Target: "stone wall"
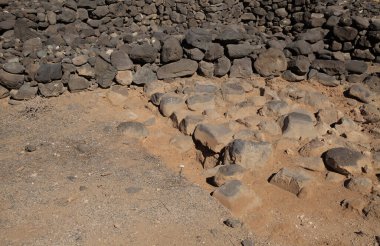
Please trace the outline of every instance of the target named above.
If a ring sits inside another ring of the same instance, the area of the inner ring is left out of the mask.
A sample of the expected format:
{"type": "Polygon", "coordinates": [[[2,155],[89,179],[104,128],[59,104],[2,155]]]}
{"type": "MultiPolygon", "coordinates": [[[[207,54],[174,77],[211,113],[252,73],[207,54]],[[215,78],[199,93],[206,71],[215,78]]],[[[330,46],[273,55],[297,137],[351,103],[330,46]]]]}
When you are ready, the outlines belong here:
{"type": "Polygon", "coordinates": [[[255,73],[265,76],[280,76],[289,81],[299,81],[312,78],[328,86],[337,86],[339,81],[362,82],[374,75],[366,74],[367,62],[380,62],[380,31],[379,4],[375,2],[330,2],[294,0],[285,1],[215,0],[157,0],[119,1],[115,0],[17,1],[12,2],[0,0],[0,22],[1,44],[0,97],[11,95],[15,99],[22,100],[34,97],[38,93],[43,96],[57,96],[68,88],[71,92],[96,87],[109,88],[113,83],[145,85],[159,79],[168,79],[185,76],[190,76],[196,72],[208,77],[219,76],[248,77],[255,73]]]}

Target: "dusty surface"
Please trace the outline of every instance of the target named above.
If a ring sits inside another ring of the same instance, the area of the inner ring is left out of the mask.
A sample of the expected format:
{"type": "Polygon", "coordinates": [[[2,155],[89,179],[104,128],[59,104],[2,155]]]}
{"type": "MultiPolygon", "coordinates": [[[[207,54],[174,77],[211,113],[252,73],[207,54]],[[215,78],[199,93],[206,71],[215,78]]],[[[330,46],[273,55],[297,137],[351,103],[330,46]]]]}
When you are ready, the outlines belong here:
{"type": "MultiPolygon", "coordinates": [[[[8,105],[5,99],[1,101],[0,150],[0,182],[1,188],[0,245],[218,245],[239,245],[242,239],[253,237],[257,245],[375,245],[375,236],[380,234],[380,222],[372,218],[366,218],[354,211],[342,209],[341,200],[363,197],[338,184],[324,181],[325,173],[314,173],[317,182],[307,190],[307,195],[301,199],[267,182],[268,178],[280,168],[297,165],[289,152],[296,152],[304,143],[284,143],[287,148],[282,148],[279,143],[270,163],[257,173],[251,173],[245,177],[245,183],[252,187],[261,199],[261,206],[237,217],[245,223],[244,229],[233,229],[223,225],[223,220],[232,215],[208,194],[216,188],[205,181],[211,175],[197,162],[195,148],[183,154],[170,144],[172,137],[182,134],[171,126],[171,120],[162,117],[156,108],[147,103],[147,99],[139,89],[130,89],[126,107],[113,107],[105,97],[105,90],[73,94],[68,93],[58,98],[46,100],[36,99],[15,106],[8,105]],[[126,139],[115,131],[117,124],[128,120],[136,120],[149,123],[149,137],[140,143],[126,139]],[[36,147],[36,151],[29,153],[23,150],[28,143],[36,147]],[[181,178],[180,165],[184,166],[181,178]]],[[[349,114],[352,107],[342,95],[344,87],[330,88],[305,83],[298,83],[296,87],[319,90],[328,97],[341,112],[349,114]]],[[[280,89],[291,84],[277,80],[273,89],[280,89]]]]}
{"type": "MultiPolygon", "coordinates": [[[[129,143],[114,131],[116,124],[129,118],[125,109],[112,107],[104,98],[98,95],[100,91],[81,94],[68,94],[57,99],[45,100],[37,99],[15,106],[8,106],[6,100],[1,100],[0,153],[0,245],[185,245],[227,245],[237,245],[250,234],[243,229],[230,229],[222,221],[231,216],[228,211],[199,187],[190,183],[175,170],[169,170],[160,158],[151,154],[144,147],[134,143],[129,143]],[[36,151],[30,153],[23,150],[28,143],[37,147],[36,151]]],[[[150,111],[143,108],[137,111],[141,117],[152,117],[150,111]]],[[[136,95],[137,102],[142,103],[136,95]]],[[[161,123],[155,127],[163,127],[161,123]]],[[[167,144],[163,142],[156,146],[167,144]]]]}

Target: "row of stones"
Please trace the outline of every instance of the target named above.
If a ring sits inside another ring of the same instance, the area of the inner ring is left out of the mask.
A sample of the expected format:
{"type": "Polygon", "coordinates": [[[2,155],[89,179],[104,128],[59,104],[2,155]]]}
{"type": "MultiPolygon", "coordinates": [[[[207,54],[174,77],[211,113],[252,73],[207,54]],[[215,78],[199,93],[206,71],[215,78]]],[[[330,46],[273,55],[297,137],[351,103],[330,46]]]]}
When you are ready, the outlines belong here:
{"type": "MultiPolygon", "coordinates": [[[[274,26],[278,28],[269,33],[289,33],[289,36],[294,36],[306,29],[318,27],[328,29],[337,25],[345,28],[335,28],[334,33],[341,43],[333,43],[334,39],[329,39],[329,44],[332,51],[337,50],[352,51],[355,47],[362,48],[374,47],[374,43],[369,40],[374,39],[378,41],[378,35],[376,28],[370,28],[370,19],[354,15],[342,5],[336,6],[323,6],[315,7],[303,1],[295,1],[293,7],[293,0],[289,3],[278,1],[274,3],[270,1],[246,2],[231,1],[227,4],[220,1],[200,3],[191,2],[186,4],[174,1],[157,2],[145,1],[133,1],[125,3],[114,1],[66,1],[62,3],[56,3],[44,2],[40,4],[26,1],[23,12],[17,12],[20,3],[16,2],[1,17],[0,29],[4,31],[12,29],[15,23],[15,19],[25,18],[29,20],[30,25],[41,30],[49,30],[52,26],[76,23],[80,21],[87,25],[86,29],[99,29],[100,33],[106,32],[110,33],[121,31],[130,31],[130,34],[125,34],[123,38],[132,39],[131,33],[137,31],[143,33],[147,31],[139,25],[140,17],[136,21],[136,16],[141,16],[137,10],[140,7],[142,11],[156,8],[174,8],[184,13],[185,19],[179,22],[187,27],[179,31],[183,33],[187,29],[198,25],[186,25],[192,22],[186,20],[194,11],[206,9],[210,5],[223,6],[235,15],[240,16],[241,11],[234,10],[233,6],[247,5],[245,13],[239,18],[235,16],[235,22],[226,18],[227,14],[216,14],[221,18],[225,19],[225,23],[238,23],[242,20],[257,20],[256,16],[263,17],[263,23],[249,23],[245,25],[252,31],[265,32],[265,26],[273,26],[272,20],[276,20],[281,23],[274,26]],[[278,8],[277,4],[284,7],[288,8],[278,8]],[[294,12],[290,17],[287,12],[294,12]],[[259,5],[265,5],[264,9],[259,5]],[[314,7],[316,12],[312,12],[314,7]],[[263,28],[256,27],[261,25],[263,28]]],[[[356,56],[367,59],[372,57],[368,54],[364,55],[357,51],[356,56]]],[[[156,27],[153,31],[159,31],[162,27],[156,27]]],[[[216,23],[212,19],[207,23],[216,23]]],[[[146,24],[151,27],[153,23],[146,24]]]]}
{"type": "MultiPolygon", "coordinates": [[[[233,210],[255,205],[259,198],[241,182],[248,169],[255,173],[267,165],[279,145],[274,143],[282,139],[295,142],[312,139],[298,150],[301,157],[294,159],[297,166],[283,168],[267,180],[271,183],[300,197],[304,196],[309,185],[316,181],[315,174],[327,172],[326,181],[343,182],[346,188],[367,196],[380,188],[366,175],[380,172],[379,156],[371,158],[355,150],[358,144],[366,147],[367,152],[372,149],[369,136],[361,132],[361,128],[353,121],[335,109],[322,94],[308,91],[296,91],[292,88],[287,88],[279,92],[277,96],[264,84],[255,79],[251,80],[233,79],[220,84],[208,82],[183,83],[181,86],[165,85],[171,89],[164,89],[165,84],[158,87],[147,84],[144,89],[147,94],[151,96],[151,102],[158,107],[162,115],[170,118],[175,126],[184,134],[191,136],[196,146],[201,152],[201,161],[205,168],[213,168],[220,163],[213,180],[218,189],[212,194],[227,207],[233,210]],[[297,101],[319,109],[315,114],[295,108],[285,101],[286,96],[300,98],[302,94],[305,99],[297,101]],[[240,204],[242,198],[247,204],[240,204]],[[330,147],[333,146],[348,146],[352,147],[330,147]],[[226,112],[219,110],[226,107],[226,112]]],[[[148,132],[144,125],[135,122],[121,123],[119,129],[130,137],[146,137],[148,132]]],[[[378,109],[375,117],[369,117],[367,104],[362,104],[363,115],[368,122],[380,121],[380,112],[378,109]]],[[[342,206],[351,206],[349,201],[345,201],[342,206]]],[[[369,211],[373,204],[367,203],[369,211]]]]}
{"type": "MultiPolygon", "coordinates": [[[[37,18],[41,21],[40,27],[45,29],[48,23],[54,23],[58,20],[67,23],[74,22],[77,14],[75,11],[79,10],[81,16],[90,17],[96,21],[108,17],[117,17],[116,24],[125,21],[130,24],[135,23],[141,26],[150,26],[154,25],[169,26],[176,26],[187,29],[187,28],[196,27],[209,23],[224,23],[253,22],[252,24],[270,27],[274,26],[280,29],[285,26],[308,23],[312,25],[316,22],[321,22],[307,13],[323,13],[327,11],[335,11],[339,9],[347,8],[345,12],[354,13],[360,13],[371,16],[376,16],[380,8],[371,2],[365,3],[350,2],[350,1],[340,3],[335,6],[328,6],[318,1],[295,1],[291,0],[259,1],[251,1],[233,0],[223,1],[219,0],[207,1],[197,1],[193,0],[184,2],[178,0],[166,1],[160,0],[156,1],[148,0],[131,1],[103,0],[92,1],[88,0],[73,0],[64,2],[58,1],[49,1],[38,3],[25,2],[23,7],[26,9],[28,14],[37,14],[37,18]]],[[[19,7],[13,2],[4,1],[3,6],[10,5],[13,7],[19,7]]]]}
{"type": "MultiPolygon", "coordinates": [[[[288,81],[300,81],[306,79],[313,79],[327,86],[336,86],[340,83],[337,79],[347,78],[353,82],[366,82],[367,63],[360,61],[351,60],[338,52],[329,53],[322,48],[324,34],[323,29],[317,28],[311,29],[299,36],[298,40],[294,41],[273,39],[268,41],[269,49],[262,46],[253,46],[247,39],[247,33],[242,29],[232,26],[227,26],[218,33],[213,35],[206,29],[192,29],[182,36],[171,36],[163,33],[152,39],[152,43],[139,43],[124,44],[116,49],[105,50],[93,48],[85,49],[70,59],[62,50],[55,51],[52,45],[45,46],[40,37],[26,39],[8,53],[8,58],[0,71],[0,81],[2,98],[9,94],[7,89],[21,89],[21,91],[13,93],[13,98],[20,100],[30,99],[35,96],[39,88],[40,94],[47,97],[52,96],[57,96],[65,90],[64,85],[68,86],[71,91],[83,90],[97,86],[104,88],[110,87],[114,81],[123,85],[128,85],[133,82],[139,85],[150,83],[158,79],[170,79],[178,77],[189,76],[197,72],[207,77],[228,75],[232,77],[250,77],[254,71],[263,76],[277,76],[281,74],[288,81]],[[18,54],[25,57],[14,56],[18,54]],[[332,57],[337,59],[329,61],[332,57]],[[47,61],[60,61],[55,63],[47,61]]],[[[23,20],[17,20],[14,29],[14,35],[24,40],[23,35],[38,36],[36,32],[32,31],[23,20]]],[[[372,76],[367,84],[374,92],[379,90],[378,85],[371,80],[372,76]]]]}

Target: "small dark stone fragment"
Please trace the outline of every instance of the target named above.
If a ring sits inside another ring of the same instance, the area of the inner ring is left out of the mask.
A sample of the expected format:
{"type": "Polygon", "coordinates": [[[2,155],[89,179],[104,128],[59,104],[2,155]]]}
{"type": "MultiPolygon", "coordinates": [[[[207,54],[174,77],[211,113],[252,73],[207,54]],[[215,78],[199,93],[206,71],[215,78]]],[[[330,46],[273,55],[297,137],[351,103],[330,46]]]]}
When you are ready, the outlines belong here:
{"type": "Polygon", "coordinates": [[[30,145],[25,146],[25,151],[29,152],[33,152],[37,150],[37,147],[34,145],[32,145],[28,144],[30,145]]]}
{"type": "Polygon", "coordinates": [[[229,218],[223,222],[226,226],[233,228],[239,228],[243,225],[242,224],[239,220],[231,218],[229,218]]]}

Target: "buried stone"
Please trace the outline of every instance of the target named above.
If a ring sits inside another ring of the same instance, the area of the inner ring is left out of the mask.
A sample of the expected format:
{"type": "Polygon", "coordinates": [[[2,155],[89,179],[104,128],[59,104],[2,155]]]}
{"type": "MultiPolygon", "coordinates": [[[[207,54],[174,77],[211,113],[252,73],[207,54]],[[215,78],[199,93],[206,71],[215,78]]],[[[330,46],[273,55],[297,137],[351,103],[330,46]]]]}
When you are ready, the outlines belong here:
{"type": "Polygon", "coordinates": [[[195,140],[199,142],[204,146],[208,148],[216,153],[220,152],[232,138],[233,137],[233,133],[229,127],[225,124],[214,125],[212,124],[199,124],[196,128],[193,135],[195,140]]]}
{"type": "Polygon", "coordinates": [[[254,170],[259,167],[263,167],[268,161],[272,153],[272,147],[270,143],[264,142],[259,142],[249,141],[238,139],[236,139],[227,146],[224,153],[224,158],[223,162],[225,165],[232,164],[238,164],[247,169],[254,170]]]}
{"type": "Polygon", "coordinates": [[[290,192],[296,195],[299,195],[301,191],[311,180],[312,179],[310,175],[301,169],[299,168],[283,168],[277,172],[270,180],[269,182],[279,187],[280,188],[290,192]]]}
{"type": "Polygon", "coordinates": [[[354,98],[360,101],[365,103],[369,103],[371,101],[372,95],[371,91],[367,89],[364,85],[359,84],[355,84],[351,86],[347,93],[348,95],[349,96],[354,98]]]}
{"type": "Polygon", "coordinates": [[[196,127],[199,124],[204,120],[204,116],[202,115],[189,115],[182,119],[178,126],[179,130],[186,135],[191,135],[193,134],[196,127]]]}
{"type": "Polygon", "coordinates": [[[246,169],[241,166],[237,164],[233,164],[231,165],[224,165],[218,169],[218,170],[213,179],[214,183],[218,186],[221,186],[227,182],[231,180],[240,180],[243,178],[244,174],[246,171],[246,169]]]}
{"type": "Polygon", "coordinates": [[[350,190],[358,192],[362,194],[369,194],[372,190],[373,184],[371,180],[371,179],[364,177],[354,177],[350,179],[345,183],[345,187],[350,190]]]}
{"type": "Polygon", "coordinates": [[[226,183],[222,186],[215,190],[212,195],[215,198],[224,206],[231,210],[234,214],[239,214],[243,213],[249,209],[257,206],[261,204],[261,199],[251,190],[240,181],[236,180],[231,180],[226,183]]]}
{"type": "Polygon", "coordinates": [[[161,113],[166,117],[168,117],[175,111],[180,109],[185,106],[184,105],[183,99],[177,96],[173,95],[163,95],[160,100],[159,108],[161,113]]]}
{"type": "Polygon", "coordinates": [[[147,137],[149,133],[148,130],[143,123],[130,121],[128,122],[124,122],[120,123],[117,127],[117,131],[125,136],[129,138],[142,139],[146,138],[147,137]]]}
{"type": "Polygon", "coordinates": [[[215,106],[214,100],[214,96],[211,94],[206,93],[202,94],[196,94],[190,97],[186,100],[186,103],[189,109],[195,111],[203,111],[207,109],[213,109],[215,106]]]}
{"type": "Polygon", "coordinates": [[[293,112],[286,115],[282,123],[282,130],[283,136],[296,139],[303,138],[303,139],[316,137],[318,133],[314,127],[314,123],[309,115],[297,112],[293,112]]]}

